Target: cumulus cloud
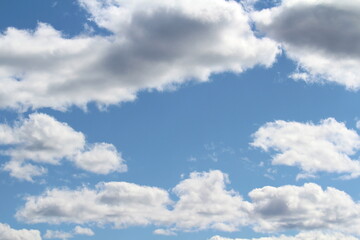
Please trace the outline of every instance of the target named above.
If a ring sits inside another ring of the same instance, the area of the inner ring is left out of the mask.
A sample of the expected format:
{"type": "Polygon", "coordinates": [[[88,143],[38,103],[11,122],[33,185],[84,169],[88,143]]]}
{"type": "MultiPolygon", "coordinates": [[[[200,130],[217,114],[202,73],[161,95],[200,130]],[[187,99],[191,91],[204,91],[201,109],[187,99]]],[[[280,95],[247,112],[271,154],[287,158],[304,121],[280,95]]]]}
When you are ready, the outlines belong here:
{"type": "Polygon", "coordinates": [[[254,140],[251,145],[262,149],[267,152],[271,150],[276,152],[272,160],[273,164],[279,165],[298,166],[304,173],[298,176],[310,176],[318,172],[325,172],[347,174],[347,177],[357,177],[360,173],[360,161],[351,159],[351,156],[360,151],[360,137],[356,131],[347,128],[344,123],[338,122],[334,118],[329,118],[321,121],[318,125],[311,123],[289,122],[280,120],[267,123],[260,128],[253,135],[254,140]]]}
{"type": "Polygon", "coordinates": [[[44,236],[45,239],[57,239],[66,240],[73,237],[74,236],[70,233],[61,231],[47,230],[44,236]]]}
{"type": "Polygon", "coordinates": [[[30,115],[25,119],[21,119],[12,126],[5,124],[0,124],[0,145],[5,145],[7,148],[0,154],[10,156],[10,161],[4,164],[3,169],[10,172],[11,176],[28,181],[32,181],[34,177],[42,175],[48,171],[42,166],[38,164],[48,164],[57,165],[61,164],[61,160],[66,159],[75,163],[76,166],[82,169],[99,174],[106,174],[115,171],[121,172],[126,171],[126,166],[120,154],[113,145],[104,143],[87,144],[84,136],[81,132],[77,132],[65,123],[60,122],[47,114],[35,113],[30,115]]]}
{"type": "Polygon", "coordinates": [[[78,167],[85,170],[96,173],[101,174],[107,174],[114,171],[123,172],[127,171],[127,166],[123,162],[121,155],[112,144],[102,143],[96,143],[87,150],[76,155],[73,160],[78,167]]]}
{"type": "Polygon", "coordinates": [[[22,110],[33,108],[50,107],[56,109],[63,110],[72,105],[84,107],[90,102],[94,102],[101,106],[134,100],[138,91],[152,89],[163,90],[190,80],[207,81],[211,74],[226,71],[239,73],[256,65],[271,66],[279,50],[275,42],[267,38],[256,38],[249,25],[249,17],[240,4],[235,1],[215,0],[199,0],[195,2],[188,0],[171,0],[167,1],[153,0],[79,0],[80,5],[89,13],[94,23],[110,32],[109,36],[101,36],[79,35],[69,39],[47,24],[41,22],[35,30],[22,30],[10,27],[0,35],[0,107],[22,110]]]}
{"type": "Polygon", "coordinates": [[[360,86],[360,46],[356,43],[360,41],[360,28],[358,23],[360,20],[360,5],[358,1],[348,0],[339,1],[335,0],[282,0],[280,4],[272,8],[253,13],[253,19],[257,22],[257,27],[269,37],[281,43],[286,51],[288,56],[299,64],[300,70],[291,76],[295,79],[300,79],[310,82],[321,82],[328,81],[343,85],[348,89],[359,90],[360,86]]]}
{"type": "Polygon", "coordinates": [[[249,194],[254,209],[253,216],[255,220],[255,230],[260,231],[270,232],[293,229],[298,230],[306,230],[327,229],[346,232],[353,234],[360,234],[359,228],[360,224],[360,204],[353,201],[349,195],[342,191],[329,187],[325,191],[318,185],[313,183],[309,183],[302,186],[294,186],[290,185],[278,187],[271,187],[269,186],[253,190],[249,194]]]}
{"type": "Polygon", "coordinates": [[[3,240],[41,240],[41,236],[39,231],[37,230],[31,230],[23,229],[19,230],[13,229],[8,225],[6,224],[0,223],[0,239],[3,240]]]}
{"type": "Polygon", "coordinates": [[[176,234],[175,232],[169,229],[155,229],[153,233],[157,235],[171,236],[175,236],[176,234]]]}
{"type": "Polygon", "coordinates": [[[73,230],[72,232],[67,232],[55,230],[47,230],[44,236],[45,239],[57,239],[66,240],[72,238],[76,235],[80,235],[93,236],[94,234],[94,232],[89,228],[84,228],[80,226],[76,226],[73,230]]]}
{"type": "Polygon", "coordinates": [[[170,202],[168,194],[165,190],[153,187],[141,186],[135,184],[123,182],[99,183],[94,189],[83,188],[75,190],[65,189],[54,189],[48,190],[40,196],[33,196],[26,198],[26,204],[21,210],[17,212],[16,217],[20,220],[31,223],[40,223],[45,222],[55,224],[66,222],[80,223],[93,222],[101,225],[111,223],[118,228],[134,225],[145,225],[153,222],[157,222],[168,215],[168,211],[166,207],[170,202]]]}
{"type": "Polygon", "coordinates": [[[207,173],[199,173],[197,172],[191,173],[189,178],[182,181],[172,190],[177,195],[179,199],[174,206],[173,213],[174,217],[175,227],[184,230],[191,230],[214,229],[224,231],[235,231],[239,229],[239,227],[249,223],[248,214],[251,210],[251,204],[243,200],[243,199],[238,193],[233,190],[226,190],[226,183],[229,183],[228,176],[220,171],[211,171],[207,173]]]}
{"type": "Polygon", "coordinates": [[[301,231],[308,230],[330,230],[339,231],[349,234],[360,234],[360,204],[355,202],[349,195],[335,188],[329,187],[324,190],[317,184],[309,183],[302,186],[289,185],[278,187],[272,187],[268,186],[252,190],[249,194],[251,201],[245,201],[235,190],[226,190],[227,175],[220,171],[200,172],[191,173],[189,178],[183,180],[172,190],[176,195],[176,201],[171,200],[169,191],[155,187],[143,186],[125,182],[116,182],[100,183],[93,189],[85,187],[76,190],[53,188],[38,196],[27,196],[25,205],[17,211],[16,218],[27,223],[43,223],[58,224],[62,223],[95,224],[102,226],[106,224],[119,228],[134,226],[154,225],[160,227],[154,231],[155,234],[166,235],[173,235],[180,231],[196,231],[210,229],[229,232],[236,231],[245,226],[252,227],[255,231],[268,232],[295,230],[301,231]]]}
{"type": "Polygon", "coordinates": [[[168,191],[154,187],[142,186],[125,182],[111,182],[98,184],[95,189],[83,188],[75,190],[65,189],[51,189],[39,196],[33,196],[27,197],[25,206],[17,212],[16,216],[20,220],[31,223],[40,223],[44,222],[57,224],[66,222],[75,223],[94,223],[102,225],[108,223],[118,228],[137,225],[146,225],[151,224],[163,226],[167,228],[155,230],[155,234],[172,234],[176,231],[188,231],[208,229],[215,229],[225,231],[233,231],[248,222],[247,213],[251,207],[249,203],[245,202],[236,192],[224,190],[227,176],[218,170],[204,173],[193,172],[189,178],[182,181],[173,189],[179,200],[175,203],[170,199],[168,191]]]}
{"type": "Polygon", "coordinates": [[[281,235],[281,236],[254,238],[250,239],[238,238],[233,239],[229,238],[225,238],[220,236],[215,236],[209,239],[210,240],[358,240],[358,238],[353,236],[347,235],[337,232],[327,232],[311,231],[309,232],[303,232],[298,234],[294,236],[289,236],[281,235]]]}
{"type": "Polygon", "coordinates": [[[92,236],[96,234],[92,231],[93,230],[89,228],[85,228],[80,226],[76,226],[74,229],[74,234],[79,235],[81,235],[92,236]]]}

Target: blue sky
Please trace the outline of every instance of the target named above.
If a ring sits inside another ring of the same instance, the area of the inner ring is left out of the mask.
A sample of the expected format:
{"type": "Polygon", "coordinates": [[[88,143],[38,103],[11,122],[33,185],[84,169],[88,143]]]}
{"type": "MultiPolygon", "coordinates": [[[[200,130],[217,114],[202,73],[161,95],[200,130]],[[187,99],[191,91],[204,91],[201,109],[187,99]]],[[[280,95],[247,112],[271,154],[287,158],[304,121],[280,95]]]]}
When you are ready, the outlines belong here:
{"type": "Polygon", "coordinates": [[[113,239],[272,240],[357,240],[360,235],[360,198],[358,188],[360,172],[360,113],[355,104],[360,100],[359,90],[360,48],[355,44],[360,41],[359,20],[359,1],[311,0],[255,1],[191,0],[114,0],[18,1],[2,0],[0,4],[0,155],[1,162],[0,239],[40,240],[45,239],[113,239]]]}

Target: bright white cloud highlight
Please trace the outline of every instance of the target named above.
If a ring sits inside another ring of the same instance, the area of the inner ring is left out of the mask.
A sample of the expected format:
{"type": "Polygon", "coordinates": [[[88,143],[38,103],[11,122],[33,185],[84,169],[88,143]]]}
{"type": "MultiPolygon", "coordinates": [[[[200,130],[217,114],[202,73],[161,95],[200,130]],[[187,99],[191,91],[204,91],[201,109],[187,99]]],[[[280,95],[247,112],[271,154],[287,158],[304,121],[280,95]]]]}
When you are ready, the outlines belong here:
{"type": "Polygon", "coordinates": [[[252,142],[252,146],[258,147],[267,152],[272,150],[276,152],[273,158],[272,163],[276,165],[298,166],[306,175],[311,175],[320,172],[325,172],[347,174],[351,177],[357,177],[360,173],[360,161],[351,159],[351,156],[358,152],[360,148],[360,137],[356,131],[347,128],[344,123],[338,122],[334,118],[329,118],[321,121],[318,125],[311,123],[289,122],[280,120],[267,123],[261,127],[258,131],[253,134],[254,141],[252,142]]]}
{"type": "Polygon", "coordinates": [[[39,176],[46,173],[46,169],[41,165],[46,164],[59,165],[63,159],[74,162],[77,167],[92,172],[100,174],[105,174],[116,171],[123,172],[127,170],[125,163],[121,156],[113,145],[104,143],[97,143],[93,145],[87,144],[84,136],[81,132],[77,132],[65,123],[60,122],[48,115],[39,113],[29,114],[28,118],[19,120],[12,126],[5,124],[0,124],[0,144],[8,147],[1,153],[10,157],[10,161],[3,166],[4,170],[9,171],[11,176],[28,181],[32,181],[34,177],[39,176]]]}
{"type": "Polygon", "coordinates": [[[174,206],[173,214],[176,228],[184,230],[193,230],[214,229],[224,231],[235,231],[239,229],[239,227],[248,223],[248,212],[251,211],[251,205],[247,202],[245,202],[239,194],[233,190],[226,190],[226,184],[229,183],[228,176],[220,171],[211,171],[207,173],[199,173],[197,172],[191,173],[189,178],[182,181],[173,189],[174,193],[179,197],[179,199],[174,206]]]}
{"type": "Polygon", "coordinates": [[[253,18],[256,22],[259,29],[283,45],[288,56],[299,64],[300,70],[291,76],[295,79],[301,79],[308,82],[321,82],[328,81],[343,85],[348,89],[359,90],[360,86],[360,47],[356,43],[360,41],[360,29],[359,25],[360,17],[360,1],[346,0],[341,1],[333,0],[282,0],[279,6],[257,12],[253,12],[253,18]]]}
{"type": "Polygon", "coordinates": [[[283,235],[276,237],[265,237],[248,239],[240,238],[230,239],[232,238],[226,238],[219,236],[215,236],[209,239],[210,240],[358,240],[358,238],[353,236],[347,235],[341,234],[343,233],[333,232],[327,232],[311,231],[309,232],[303,232],[298,234],[294,236],[287,236],[283,235]]]}
{"type": "Polygon", "coordinates": [[[9,225],[0,223],[0,239],[3,240],[41,240],[41,236],[39,231],[37,230],[29,230],[25,229],[17,230],[10,227],[9,225]]]}
{"type": "Polygon", "coordinates": [[[237,1],[214,0],[210,1],[171,0],[165,1],[155,0],[79,0],[81,6],[88,12],[95,23],[111,32],[110,36],[95,36],[81,35],[68,39],[50,25],[42,23],[34,30],[22,30],[11,28],[0,34],[0,108],[22,109],[48,107],[63,110],[72,105],[83,107],[90,102],[95,102],[101,106],[134,100],[138,91],[152,89],[163,90],[190,80],[207,81],[211,74],[226,71],[239,73],[256,65],[271,66],[279,50],[275,42],[267,38],[257,39],[250,28],[248,15],[237,1]]]}

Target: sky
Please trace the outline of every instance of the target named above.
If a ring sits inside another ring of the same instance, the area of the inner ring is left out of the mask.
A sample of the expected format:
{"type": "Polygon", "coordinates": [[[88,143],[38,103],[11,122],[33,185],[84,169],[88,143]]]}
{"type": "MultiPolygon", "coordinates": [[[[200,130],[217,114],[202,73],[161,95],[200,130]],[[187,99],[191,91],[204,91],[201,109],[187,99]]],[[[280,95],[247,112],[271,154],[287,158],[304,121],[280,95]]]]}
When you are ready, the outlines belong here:
{"type": "Polygon", "coordinates": [[[86,239],[101,240],[171,239],[176,240],[360,240],[360,194],[357,187],[360,183],[360,110],[355,107],[360,98],[360,0],[354,0],[165,0],[1,0],[0,8],[0,240],[86,239]]]}

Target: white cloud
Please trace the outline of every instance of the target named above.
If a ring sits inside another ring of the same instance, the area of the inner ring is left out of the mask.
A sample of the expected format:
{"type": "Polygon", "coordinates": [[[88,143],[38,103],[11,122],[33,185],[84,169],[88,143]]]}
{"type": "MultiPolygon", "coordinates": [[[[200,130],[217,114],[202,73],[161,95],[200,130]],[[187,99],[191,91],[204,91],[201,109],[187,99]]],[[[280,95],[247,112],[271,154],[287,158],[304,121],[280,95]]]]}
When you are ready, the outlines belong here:
{"type": "Polygon", "coordinates": [[[89,189],[84,187],[76,190],[62,189],[51,189],[39,196],[34,196],[26,198],[26,203],[24,207],[17,212],[16,217],[20,220],[31,223],[38,223],[45,222],[55,224],[66,222],[78,223],[79,224],[90,222],[96,223],[100,225],[110,223],[119,228],[135,225],[145,225],[160,222],[167,217],[169,212],[166,207],[170,202],[168,194],[165,190],[153,187],[149,187],[123,182],[109,182],[96,185],[95,189],[89,189]]]}
{"type": "Polygon", "coordinates": [[[47,230],[44,236],[45,239],[57,239],[66,240],[74,237],[73,236],[71,233],[61,231],[47,230]]]}
{"type": "Polygon", "coordinates": [[[300,71],[290,76],[296,79],[301,79],[308,82],[323,82],[328,81],[337,83],[343,85],[348,89],[359,90],[360,86],[360,47],[356,43],[360,41],[360,28],[358,23],[360,20],[360,5],[359,1],[347,0],[340,1],[334,0],[283,0],[279,6],[257,12],[253,12],[253,18],[256,22],[259,29],[264,32],[270,37],[282,44],[286,51],[288,56],[299,64],[300,71]]]}
{"type": "Polygon", "coordinates": [[[123,172],[127,172],[127,166],[123,162],[121,155],[112,144],[102,143],[96,143],[87,151],[77,154],[73,160],[78,167],[85,170],[100,174],[107,174],[114,171],[123,172]]]}
{"type": "Polygon", "coordinates": [[[151,224],[163,226],[167,228],[155,231],[156,234],[171,234],[175,231],[187,231],[209,229],[215,229],[225,231],[234,231],[248,221],[247,212],[251,210],[251,205],[243,200],[236,192],[224,190],[227,176],[219,171],[211,171],[207,173],[192,173],[189,178],[180,182],[173,190],[179,199],[176,203],[171,202],[168,191],[153,187],[149,187],[123,182],[112,182],[98,184],[95,189],[83,188],[75,190],[63,189],[51,189],[39,196],[27,197],[25,206],[16,213],[17,219],[30,223],[40,223],[44,222],[56,224],[67,222],[72,223],[95,223],[101,225],[109,223],[118,228],[136,225],[146,225],[151,224]]]}
{"type": "Polygon", "coordinates": [[[67,232],[55,230],[47,230],[44,236],[44,238],[49,239],[59,239],[66,240],[72,238],[76,235],[80,235],[93,236],[94,234],[94,232],[89,228],[84,228],[80,226],[76,226],[73,230],[72,232],[67,232]]]}
{"type": "Polygon", "coordinates": [[[73,230],[72,232],[67,232],[55,230],[47,230],[45,234],[44,233],[44,238],[51,239],[59,239],[66,240],[72,238],[76,235],[94,236],[96,234],[89,228],[84,228],[80,226],[76,226],[73,230]]]}
{"type": "Polygon", "coordinates": [[[60,165],[63,158],[74,162],[77,167],[89,171],[100,174],[106,174],[113,171],[117,171],[121,172],[126,171],[126,166],[122,158],[113,145],[104,143],[97,143],[89,147],[86,143],[84,135],[80,132],[77,132],[65,123],[60,122],[48,115],[39,113],[30,114],[28,118],[20,120],[12,126],[5,124],[0,124],[0,145],[6,145],[8,148],[0,153],[11,157],[10,161],[3,166],[4,170],[9,171],[11,176],[28,181],[32,181],[34,177],[39,176],[47,172],[44,167],[32,164],[45,164],[60,165]]]}
{"type": "Polygon", "coordinates": [[[41,240],[41,236],[39,231],[37,230],[32,230],[22,229],[20,230],[12,229],[9,225],[0,223],[0,239],[3,240],[41,240]]]}
{"type": "Polygon", "coordinates": [[[96,234],[92,231],[93,230],[89,228],[85,228],[80,226],[76,226],[74,229],[74,234],[79,235],[81,235],[92,236],[96,234]]]}
{"type": "Polygon", "coordinates": [[[83,8],[87,10],[96,24],[110,31],[110,36],[101,36],[81,35],[71,38],[66,37],[49,25],[42,23],[34,30],[21,30],[10,27],[0,35],[0,58],[1,62],[0,75],[0,107],[19,109],[48,107],[63,110],[72,105],[83,107],[91,101],[101,105],[116,104],[120,102],[134,100],[138,91],[152,89],[163,90],[190,80],[207,81],[211,74],[226,71],[239,73],[258,64],[268,66],[273,63],[279,50],[277,44],[267,38],[257,39],[250,28],[248,15],[237,1],[214,0],[210,1],[171,0],[165,1],[155,0],[79,0],[83,8]]]}
{"type": "Polygon", "coordinates": [[[263,188],[255,189],[249,193],[254,210],[253,214],[255,230],[270,232],[293,229],[298,230],[304,230],[327,229],[339,231],[354,234],[360,234],[359,228],[360,224],[360,204],[354,202],[350,196],[344,192],[330,187],[324,190],[319,186],[313,183],[309,183],[302,186],[294,186],[290,185],[278,187],[272,187],[268,186],[263,188]]]}
{"type": "Polygon", "coordinates": [[[356,128],[359,129],[360,129],[360,121],[357,121],[356,124],[356,128]]]}
{"type": "Polygon", "coordinates": [[[295,230],[301,231],[308,230],[328,230],[339,231],[349,234],[360,234],[360,204],[355,202],[349,195],[342,191],[329,187],[324,190],[317,184],[309,183],[302,186],[295,186],[289,185],[278,187],[272,187],[268,186],[252,190],[249,194],[250,202],[244,201],[239,194],[232,190],[226,190],[227,175],[219,171],[201,172],[193,172],[189,178],[181,181],[173,190],[177,197],[177,201],[172,201],[169,196],[169,192],[160,188],[144,186],[123,182],[100,183],[93,189],[85,187],[75,190],[57,188],[48,190],[39,196],[31,196],[26,198],[26,204],[16,212],[16,219],[30,223],[48,223],[52,224],[69,223],[83,224],[87,223],[101,225],[109,224],[117,228],[133,226],[155,225],[161,227],[154,231],[155,234],[172,235],[179,231],[196,231],[210,229],[222,231],[237,231],[243,226],[253,227],[255,231],[268,232],[295,230]]]}
{"type": "Polygon", "coordinates": [[[153,233],[157,235],[171,236],[175,236],[177,234],[173,231],[168,229],[155,229],[153,233]]]}
{"type": "Polygon", "coordinates": [[[285,236],[285,235],[269,237],[254,238],[250,239],[238,238],[233,239],[229,238],[225,238],[220,236],[215,236],[209,239],[210,240],[358,240],[358,238],[353,236],[347,235],[337,232],[327,232],[311,231],[309,232],[303,232],[298,234],[294,236],[285,236]]]}
{"type": "Polygon", "coordinates": [[[346,174],[350,174],[351,177],[357,177],[360,173],[360,161],[350,159],[360,148],[360,137],[356,131],[346,128],[345,123],[337,122],[334,118],[329,118],[321,121],[318,125],[311,123],[289,122],[280,120],[267,123],[259,129],[253,135],[254,140],[251,144],[266,151],[274,150],[277,154],[273,158],[272,163],[278,165],[297,166],[305,172],[299,176],[313,176],[313,174],[321,171],[346,174]]]}
{"type": "Polygon", "coordinates": [[[181,181],[173,190],[179,199],[174,206],[173,212],[172,212],[176,228],[183,230],[193,230],[214,229],[224,231],[236,231],[239,227],[249,223],[248,214],[251,210],[251,205],[243,200],[241,196],[236,192],[232,190],[226,190],[226,184],[229,183],[228,176],[220,171],[212,171],[202,173],[194,172],[190,174],[190,178],[181,181]]]}

